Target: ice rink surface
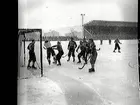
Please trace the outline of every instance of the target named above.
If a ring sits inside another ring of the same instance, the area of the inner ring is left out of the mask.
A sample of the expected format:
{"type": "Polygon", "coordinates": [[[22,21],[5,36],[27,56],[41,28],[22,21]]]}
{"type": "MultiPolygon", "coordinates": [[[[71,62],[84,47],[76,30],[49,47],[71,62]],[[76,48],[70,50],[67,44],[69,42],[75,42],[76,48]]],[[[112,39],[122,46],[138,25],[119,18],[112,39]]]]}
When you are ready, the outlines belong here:
{"type": "MultiPolygon", "coordinates": [[[[78,59],[77,58],[77,53],[75,53],[76,55],[76,61],[72,63],[72,58],[71,56],[71,61],[67,62],[68,57],[62,58],[61,61],[62,65],[61,66],[57,66],[53,64],[49,65],[48,64],[46,57],[47,57],[46,52],[47,51],[43,49],[43,67],[44,77],[51,79],[51,80],[56,82],[63,92],[65,97],[66,104],[69,105],[139,105],[140,101],[139,97],[138,80],[139,76],[138,69],[138,44],[137,40],[121,40],[119,41],[123,44],[120,45],[121,49],[121,53],[115,52],[117,53],[113,53],[114,47],[114,43],[113,39],[111,45],[109,45],[108,40],[104,40],[102,45],[100,45],[100,41],[98,39],[96,42],[95,40],[96,47],[101,49],[102,50],[98,51],[98,55],[97,60],[95,66],[95,72],[93,73],[89,73],[88,70],[90,67],[89,61],[88,64],[81,70],[79,70],[78,67],[81,67],[83,63],[81,64],[77,64],[78,59]]],[[[39,42],[35,42],[35,51],[37,59],[37,61],[40,65],[40,46],[39,42]]],[[[64,55],[68,53],[67,46],[68,45],[68,41],[62,41],[61,43],[64,51],[64,55]]],[[[40,75],[40,70],[38,69],[36,70],[32,70],[31,72],[34,77],[39,77],[40,75]]],[[[30,42],[26,42],[26,63],[25,61],[26,65],[27,65],[29,54],[28,56],[27,46],[30,42]]],[[[23,63],[23,45],[22,47],[21,66],[23,63]]],[[[51,44],[54,45],[58,42],[52,40],[51,44]]],[[[61,105],[59,104],[51,104],[47,103],[43,105],[61,105]]],[[[23,76],[22,70],[20,70],[21,72],[21,76],[23,76]]],[[[77,41],[77,45],[79,45],[79,41],[77,41]]],[[[59,98],[59,96],[55,97],[53,98],[59,98]]],[[[42,42],[42,45],[44,45],[44,42],[42,42]]],[[[23,75],[26,76],[28,75],[23,75]]]]}

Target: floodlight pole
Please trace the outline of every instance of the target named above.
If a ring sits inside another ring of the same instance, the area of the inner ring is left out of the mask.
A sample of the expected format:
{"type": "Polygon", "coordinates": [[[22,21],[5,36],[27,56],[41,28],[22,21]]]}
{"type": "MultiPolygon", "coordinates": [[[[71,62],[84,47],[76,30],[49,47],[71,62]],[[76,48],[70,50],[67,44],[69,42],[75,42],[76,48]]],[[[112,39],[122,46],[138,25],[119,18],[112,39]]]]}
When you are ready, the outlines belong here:
{"type": "Polygon", "coordinates": [[[84,18],[85,14],[81,14],[82,18],[82,34],[84,37],[85,40],[84,29],[84,24],[83,26],[84,18]]]}

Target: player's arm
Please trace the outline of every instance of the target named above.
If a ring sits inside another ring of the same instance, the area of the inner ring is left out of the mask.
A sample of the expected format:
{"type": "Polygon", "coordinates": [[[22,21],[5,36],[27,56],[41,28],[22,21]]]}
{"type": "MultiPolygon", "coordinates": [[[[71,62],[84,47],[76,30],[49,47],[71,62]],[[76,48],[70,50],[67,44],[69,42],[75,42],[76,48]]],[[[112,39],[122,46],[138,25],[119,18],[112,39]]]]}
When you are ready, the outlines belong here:
{"type": "Polygon", "coordinates": [[[53,45],[52,48],[58,47],[57,46],[57,45],[53,45]]]}
{"type": "Polygon", "coordinates": [[[27,48],[29,51],[29,44],[27,48]]]}
{"type": "Polygon", "coordinates": [[[46,49],[47,49],[45,41],[44,44],[43,48],[46,49]]]}
{"type": "Polygon", "coordinates": [[[53,49],[56,50],[57,50],[57,45],[52,46],[53,49]]]}
{"type": "Polygon", "coordinates": [[[57,50],[57,48],[52,48],[55,50],[57,50]]]}
{"type": "Polygon", "coordinates": [[[27,48],[29,50],[30,50],[31,44],[32,43],[30,43],[27,48]]]}
{"type": "Polygon", "coordinates": [[[123,44],[119,41],[118,39],[118,43],[123,44]]]}
{"type": "Polygon", "coordinates": [[[75,41],[75,49],[77,47],[77,43],[75,41]]]}
{"type": "Polygon", "coordinates": [[[80,47],[80,45],[79,45],[76,50],[77,53],[80,47]]]}
{"type": "Polygon", "coordinates": [[[121,42],[118,43],[123,44],[121,42]]]}
{"type": "Polygon", "coordinates": [[[69,41],[67,49],[69,50],[70,43],[69,41]]]}

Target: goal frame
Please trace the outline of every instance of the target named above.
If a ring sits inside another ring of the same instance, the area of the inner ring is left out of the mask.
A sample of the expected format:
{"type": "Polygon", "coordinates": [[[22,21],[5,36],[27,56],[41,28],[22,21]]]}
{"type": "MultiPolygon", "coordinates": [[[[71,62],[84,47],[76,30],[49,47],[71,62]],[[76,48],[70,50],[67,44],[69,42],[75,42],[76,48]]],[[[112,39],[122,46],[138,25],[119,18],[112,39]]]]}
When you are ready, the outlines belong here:
{"type": "MultiPolygon", "coordinates": [[[[42,52],[42,29],[28,29],[28,28],[27,29],[18,29],[18,49],[19,49],[19,45],[20,44],[19,41],[20,39],[19,38],[20,38],[19,36],[22,35],[24,36],[23,43],[24,43],[23,47],[24,46],[24,65],[25,65],[25,60],[27,59],[25,58],[25,52],[26,50],[25,50],[25,35],[26,33],[31,33],[31,32],[39,32],[40,33],[40,38],[39,39],[40,39],[40,63],[41,63],[41,67],[40,68],[41,69],[41,77],[43,77],[43,60],[42,59],[43,52],[42,52]]],[[[20,69],[20,55],[18,51],[18,73],[20,69]]],[[[19,51],[19,50],[18,50],[19,51]]]]}

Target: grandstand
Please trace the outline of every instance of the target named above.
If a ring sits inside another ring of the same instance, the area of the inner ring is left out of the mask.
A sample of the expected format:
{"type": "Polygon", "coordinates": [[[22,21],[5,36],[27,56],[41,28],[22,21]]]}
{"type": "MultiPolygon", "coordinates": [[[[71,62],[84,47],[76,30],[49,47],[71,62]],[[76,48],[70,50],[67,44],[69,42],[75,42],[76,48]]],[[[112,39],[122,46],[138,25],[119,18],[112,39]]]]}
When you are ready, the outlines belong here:
{"type": "Polygon", "coordinates": [[[84,25],[84,34],[87,39],[92,38],[96,39],[94,40],[100,40],[98,39],[103,40],[114,39],[118,37],[120,39],[137,39],[137,22],[130,22],[114,21],[104,21],[98,20],[94,20],[89,22],[85,24],[84,25]]]}

